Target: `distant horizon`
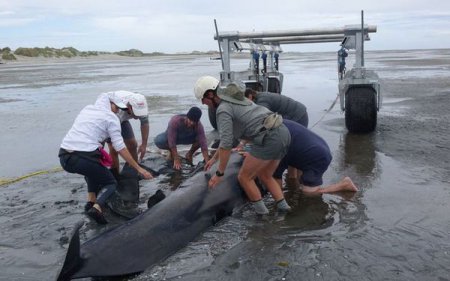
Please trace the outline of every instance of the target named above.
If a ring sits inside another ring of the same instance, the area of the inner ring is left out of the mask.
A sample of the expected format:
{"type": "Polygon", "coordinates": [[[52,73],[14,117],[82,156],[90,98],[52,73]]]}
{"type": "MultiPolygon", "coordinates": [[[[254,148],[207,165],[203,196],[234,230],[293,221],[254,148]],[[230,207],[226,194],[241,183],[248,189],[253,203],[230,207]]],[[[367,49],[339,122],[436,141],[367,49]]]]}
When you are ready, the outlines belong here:
{"type": "MultiPolygon", "coordinates": [[[[37,48],[43,49],[49,47],[47,48],[55,49],[74,48],[81,52],[96,52],[100,54],[113,54],[121,52],[125,52],[133,50],[141,51],[144,54],[152,54],[159,53],[169,55],[195,54],[196,53],[204,54],[213,53],[218,54],[221,52],[217,50],[200,51],[196,50],[190,51],[180,51],[175,53],[160,51],[145,52],[139,49],[135,48],[124,50],[111,51],[95,50],[81,50],[73,46],[68,46],[60,48],[53,47],[49,46],[41,47],[33,46],[35,47],[25,47],[21,46],[13,49],[8,46],[1,47],[0,45],[0,49],[8,47],[13,52],[20,48],[30,49],[37,48]]],[[[419,50],[441,50],[450,49],[450,47],[439,47],[435,48],[418,48],[396,49],[373,49],[365,48],[364,52],[385,51],[393,51],[412,50],[410,51],[419,50]]],[[[335,52],[332,50],[320,51],[289,51],[283,50],[282,53],[330,53],[335,52]]],[[[245,54],[248,52],[233,52],[233,54],[238,54],[240,53],[245,54]]]]}

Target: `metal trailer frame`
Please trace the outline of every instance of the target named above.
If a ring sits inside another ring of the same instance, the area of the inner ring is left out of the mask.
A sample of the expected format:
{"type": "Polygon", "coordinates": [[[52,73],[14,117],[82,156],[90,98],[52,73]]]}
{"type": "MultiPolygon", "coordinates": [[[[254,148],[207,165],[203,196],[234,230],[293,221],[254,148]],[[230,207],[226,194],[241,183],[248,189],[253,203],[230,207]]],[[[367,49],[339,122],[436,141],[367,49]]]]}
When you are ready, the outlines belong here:
{"type": "MultiPolygon", "coordinates": [[[[355,63],[353,68],[345,74],[338,87],[339,91],[341,110],[346,111],[347,92],[359,87],[372,89],[376,95],[376,112],[380,109],[382,100],[378,75],[373,71],[364,68],[364,41],[370,40],[369,33],[377,32],[377,27],[373,25],[364,25],[363,12],[361,10],[361,25],[349,25],[339,28],[333,28],[282,30],[251,32],[227,31],[219,32],[215,19],[216,34],[213,38],[218,41],[222,64],[222,70],[220,74],[220,83],[224,85],[236,80],[242,80],[248,87],[263,91],[282,93],[283,75],[279,70],[278,55],[283,52],[281,44],[303,44],[333,42],[338,42],[346,48],[355,50],[355,63]],[[231,71],[231,53],[249,51],[250,58],[249,69],[242,71],[231,71]],[[259,57],[267,53],[268,64],[260,70],[259,60],[255,60],[255,54],[259,57]]],[[[352,118],[346,114],[346,118],[352,118]]]]}
{"type": "Polygon", "coordinates": [[[221,84],[225,85],[232,81],[239,80],[243,81],[248,87],[264,91],[270,91],[281,93],[283,80],[283,75],[278,70],[278,57],[282,50],[278,43],[268,43],[249,40],[242,40],[244,37],[238,32],[235,33],[222,33],[214,38],[219,41],[219,43],[221,50],[221,56],[223,69],[220,73],[220,78],[221,84]],[[243,51],[249,51],[250,57],[249,69],[242,71],[231,71],[231,53],[236,52],[241,52],[243,51]],[[266,53],[268,64],[260,70],[259,61],[254,59],[255,54],[262,57],[266,53]],[[271,87],[274,82],[279,85],[276,90],[271,87]]]}
{"type": "Polygon", "coordinates": [[[364,41],[367,41],[369,31],[364,24],[364,12],[361,10],[361,26],[356,25],[346,26],[345,37],[341,44],[347,49],[355,49],[355,63],[352,69],[345,73],[344,77],[339,82],[339,87],[340,106],[341,110],[345,112],[345,120],[347,129],[351,132],[360,133],[366,133],[374,130],[377,122],[377,113],[380,109],[382,104],[382,98],[379,79],[378,75],[372,70],[365,69],[364,48],[364,41]]]}

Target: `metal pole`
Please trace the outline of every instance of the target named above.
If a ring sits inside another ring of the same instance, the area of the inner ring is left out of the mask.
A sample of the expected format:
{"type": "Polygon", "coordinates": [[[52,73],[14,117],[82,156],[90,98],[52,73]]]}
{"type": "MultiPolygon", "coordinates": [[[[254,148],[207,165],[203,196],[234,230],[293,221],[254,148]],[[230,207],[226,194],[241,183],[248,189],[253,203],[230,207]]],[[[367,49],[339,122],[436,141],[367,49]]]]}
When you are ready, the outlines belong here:
{"type": "MultiPolygon", "coordinates": [[[[221,32],[220,37],[221,39],[228,38],[235,40],[248,39],[255,39],[275,37],[286,37],[299,36],[322,35],[327,35],[340,34],[344,35],[347,28],[343,27],[341,28],[325,28],[317,29],[295,30],[279,30],[273,31],[251,32],[239,32],[237,31],[221,32]]],[[[367,33],[376,32],[377,28],[376,26],[367,26],[367,33]]],[[[359,29],[358,24],[355,28],[359,29]]],[[[219,37],[219,35],[216,36],[219,37]]]]}
{"type": "Polygon", "coordinates": [[[214,22],[216,33],[218,44],[219,50],[222,66],[222,70],[224,70],[224,65],[222,53],[220,42],[220,40],[219,36],[218,29],[216,21],[216,19],[214,19],[214,22]]]}
{"type": "Polygon", "coordinates": [[[364,67],[364,40],[365,36],[364,27],[364,12],[365,11],[361,10],[361,67],[364,67]]]}

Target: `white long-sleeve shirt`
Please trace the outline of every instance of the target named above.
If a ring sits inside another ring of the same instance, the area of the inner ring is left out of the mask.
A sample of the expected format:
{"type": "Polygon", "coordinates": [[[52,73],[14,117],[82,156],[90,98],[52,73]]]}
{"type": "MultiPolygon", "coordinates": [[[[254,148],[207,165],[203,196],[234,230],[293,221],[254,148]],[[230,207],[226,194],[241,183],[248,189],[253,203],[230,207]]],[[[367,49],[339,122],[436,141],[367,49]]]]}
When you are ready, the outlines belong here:
{"type": "Polygon", "coordinates": [[[120,121],[116,114],[112,112],[109,98],[105,92],[98,97],[95,104],[84,107],[76,118],[71,128],[62,141],[61,148],[71,151],[78,151],[91,152],[95,150],[109,137],[113,146],[116,151],[122,150],[125,146],[121,133],[120,121]]]}

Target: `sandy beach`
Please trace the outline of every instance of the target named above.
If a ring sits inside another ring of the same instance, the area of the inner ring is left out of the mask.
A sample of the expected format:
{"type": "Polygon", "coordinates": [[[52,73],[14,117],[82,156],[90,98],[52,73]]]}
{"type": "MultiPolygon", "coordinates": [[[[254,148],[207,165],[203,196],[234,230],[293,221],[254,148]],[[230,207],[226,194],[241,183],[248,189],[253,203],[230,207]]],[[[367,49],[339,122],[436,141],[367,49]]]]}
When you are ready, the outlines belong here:
{"type": "MultiPolygon", "coordinates": [[[[333,155],[333,161],[324,178],[325,183],[335,182],[344,176],[350,176],[361,191],[355,194],[334,194],[316,198],[306,198],[297,190],[286,190],[286,197],[294,210],[286,216],[278,216],[273,210],[266,220],[258,219],[248,207],[222,221],[176,254],[140,275],[124,280],[300,280],[367,280],[447,280],[450,269],[450,226],[448,217],[450,194],[450,137],[448,133],[450,125],[450,49],[366,52],[366,67],[375,70],[381,78],[383,106],[379,113],[376,130],[371,134],[357,135],[347,133],[343,115],[337,105],[325,115],[337,94],[336,53],[311,53],[283,54],[279,67],[285,78],[283,94],[298,100],[308,107],[311,129],[327,140],[333,155]]],[[[149,151],[155,151],[152,139],[165,128],[172,114],[183,113],[193,105],[201,106],[192,93],[194,83],[200,75],[219,75],[220,61],[210,60],[208,56],[166,56],[147,58],[103,57],[99,58],[23,60],[0,65],[0,118],[4,125],[0,140],[0,178],[7,180],[39,171],[48,171],[58,166],[57,152],[61,141],[81,108],[93,102],[99,93],[110,90],[126,89],[144,94],[148,99],[150,114],[150,138],[149,151]]],[[[84,242],[125,220],[108,213],[111,223],[105,227],[99,227],[88,220],[83,213],[86,186],[81,176],[59,171],[30,177],[20,181],[0,186],[0,280],[54,280],[64,258],[70,233],[79,220],[85,221],[81,237],[84,242]]],[[[177,181],[164,177],[141,182],[141,208],[145,209],[145,200],[159,188],[168,191],[176,187],[177,181]]],[[[202,122],[209,134],[213,130],[208,121],[206,107],[202,106],[202,122]]],[[[247,67],[247,59],[237,59],[236,68],[247,67]]],[[[266,202],[272,211],[273,199],[266,198],[266,202]]],[[[351,53],[347,66],[352,65],[351,53]]]]}

